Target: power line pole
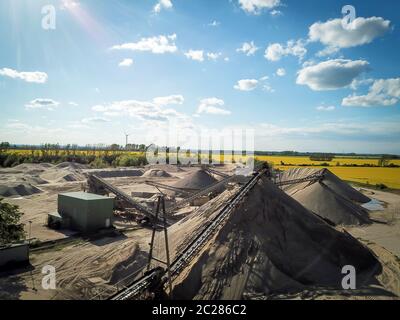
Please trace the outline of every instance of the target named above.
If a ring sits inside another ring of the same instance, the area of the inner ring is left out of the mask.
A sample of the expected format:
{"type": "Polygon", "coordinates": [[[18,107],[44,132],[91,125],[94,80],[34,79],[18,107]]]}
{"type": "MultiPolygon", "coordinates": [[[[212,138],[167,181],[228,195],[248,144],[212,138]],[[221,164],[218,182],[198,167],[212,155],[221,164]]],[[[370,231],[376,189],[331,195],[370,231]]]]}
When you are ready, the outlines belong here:
{"type": "Polygon", "coordinates": [[[172,289],[171,270],[170,255],[168,238],[167,225],[165,205],[165,200],[164,195],[159,195],[158,198],[155,216],[155,221],[153,225],[152,235],[151,239],[149,256],[147,270],[150,270],[152,260],[154,260],[165,265],[166,264],[168,277],[169,297],[172,298],[172,289]],[[154,257],[153,253],[155,244],[155,239],[156,233],[160,226],[158,225],[160,214],[162,211],[162,223],[163,221],[162,227],[164,235],[165,245],[166,261],[161,260],[157,257],[154,257]]]}

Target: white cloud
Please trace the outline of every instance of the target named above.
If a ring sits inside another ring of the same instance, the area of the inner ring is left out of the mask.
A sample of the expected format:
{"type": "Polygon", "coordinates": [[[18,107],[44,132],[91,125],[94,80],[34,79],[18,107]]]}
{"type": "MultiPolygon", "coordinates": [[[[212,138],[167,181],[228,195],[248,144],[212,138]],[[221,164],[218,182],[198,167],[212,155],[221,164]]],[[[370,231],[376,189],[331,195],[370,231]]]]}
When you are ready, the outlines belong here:
{"type": "Polygon", "coordinates": [[[133,64],[133,60],[128,58],[127,58],[123,60],[119,63],[120,68],[121,67],[129,67],[133,64]]]}
{"type": "Polygon", "coordinates": [[[61,10],[73,10],[80,6],[80,3],[78,1],[72,0],[62,0],[60,7],[61,10]]]}
{"type": "Polygon", "coordinates": [[[102,105],[96,105],[92,107],[92,110],[98,112],[105,112],[107,111],[107,107],[106,107],[102,105]]]}
{"type": "Polygon", "coordinates": [[[173,53],[177,51],[177,47],[175,43],[176,38],[176,34],[172,34],[167,36],[163,35],[156,36],[147,38],[143,38],[137,42],[130,43],[126,43],[119,45],[114,46],[110,49],[115,50],[121,50],[144,51],[142,52],[148,51],[156,54],[173,53]]]}
{"type": "Polygon", "coordinates": [[[217,99],[219,98],[211,97],[213,98],[208,98],[200,100],[200,104],[198,107],[197,114],[201,114],[203,113],[217,115],[228,115],[232,113],[230,111],[223,108],[222,108],[225,104],[225,102],[221,99],[217,99]]]}
{"type": "Polygon", "coordinates": [[[125,100],[113,102],[109,104],[96,105],[92,107],[92,110],[96,112],[102,113],[107,116],[127,116],[139,119],[147,123],[150,122],[165,122],[174,119],[187,119],[187,117],[173,109],[164,107],[174,104],[177,105],[183,104],[184,100],[183,95],[169,95],[171,96],[157,97],[149,101],[125,100]]]}
{"type": "Polygon", "coordinates": [[[340,48],[327,46],[322,50],[318,51],[316,55],[317,57],[321,57],[330,56],[335,54],[339,52],[340,50],[340,48]]]}
{"type": "Polygon", "coordinates": [[[184,97],[181,95],[169,95],[171,96],[157,97],[153,99],[154,104],[159,105],[157,106],[176,105],[182,105],[184,102],[184,97]]]}
{"type": "Polygon", "coordinates": [[[327,90],[333,90],[346,87],[350,85],[354,79],[364,72],[368,70],[369,62],[362,60],[355,60],[335,59],[333,60],[329,60],[313,65],[305,67],[298,72],[298,76],[296,82],[297,84],[309,86],[312,90],[318,91],[327,90]]]}
{"type": "Polygon", "coordinates": [[[85,124],[94,123],[105,123],[110,122],[110,120],[105,118],[99,117],[87,117],[89,118],[84,118],[80,121],[85,124]]]}
{"type": "Polygon", "coordinates": [[[27,104],[25,106],[26,108],[31,109],[41,109],[54,110],[54,108],[58,107],[60,103],[54,100],[45,98],[38,98],[31,101],[27,104]]]}
{"type": "Polygon", "coordinates": [[[352,90],[357,90],[359,87],[367,85],[371,85],[374,81],[375,80],[370,78],[368,79],[354,79],[351,84],[350,86],[352,90]]]}
{"type": "Polygon", "coordinates": [[[383,79],[375,80],[366,95],[356,95],[354,94],[347,97],[342,100],[342,105],[349,107],[362,107],[385,106],[392,106],[398,103],[400,98],[400,78],[394,78],[390,79],[383,79]]]}
{"type": "Polygon", "coordinates": [[[250,91],[254,90],[257,86],[258,84],[258,80],[254,79],[241,79],[243,80],[239,80],[235,86],[234,84],[234,89],[242,91],[250,91]]]}
{"type": "Polygon", "coordinates": [[[11,78],[16,79],[20,79],[27,82],[32,83],[38,83],[42,84],[47,82],[48,77],[47,73],[35,71],[37,72],[21,72],[8,68],[2,68],[4,69],[0,69],[0,76],[10,77],[11,78]]]}
{"type": "Polygon", "coordinates": [[[317,22],[310,26],[309,31],[309,39],[314,42],[319,41],[328,47],[319,53],[320,56],[327,55],[337,52],[341,48],[347,48],[354,47],[370,43],[376,38],[381,36],[389,30],[390,21],[379,17],[372,17],[368,18],[358,17],[345,28],[343,28],[342,19],[335,19],[324,22],[317,22]]]}
{"type": "Polygon", "coordinates": [[[278,70],[277,68],[276,75],[282,77],[286,75],[286,70],[283,68],[279,68],[278,70]]]}
{"type": "Polygon", "coordinates": [[[362,122],[340,121],[331,122],[316,123],[312,125],[304,126],[286,127],[268,123],[264,123],[255,129],[260,135],[271,136],[293,135],[297,137],[300,136],[319,136],[322,134],[333,134],[337,137],[339,135],[347,137],[353,135],[361,135],[365,136],[367,134],[377,136],[381,135],[382,136],[389,134],[391,135],[396,134],[400,134],[400,127],[394,122],[362,122]]]}
{"type": "Polygon", "coordinates": [[[190,59],[201,62],[204,61],[204,51],[202,50],[190,50],[184,53],[187,58],[190,59]]]}
{"type": "Polygon", "coordinates": [[[220,56],[221,58],[222,53],[221,52],[217,52],[213,53],[214,52],[208,52],[207,54],[207,58],[210,60],[216,61],[220,56]]]}
{"type": "Polygon", "coordinates": [[[237,49],[236,51],[238,52],[242,52],[246,54],[247,56],[254,55],[254,54],[259,48],[255,46],[254,42],[252,40],[249,44],[249,42],[244,42],[242,45],[242,47],[237,49]]]}
{"type": "Polygon", "coordinates": [[[215,27],[221,26],[219,25],[222,24],[218,21],[215,20],[213,21],[212,22],[208,24],[208,26],[215,27]]]}
{"type": "Polygon", "coordinates": [[[272,88],[269,84],[265,84],[264,86],[263,84],[263,90],[270,93],[274,93],[275,91],[276,90],[272,88]]]}
{"type": "Polygon", "coordinates": [[[270,61],[278,61],[285,56],[292,55],[297,57],[302,60],[304,56],[307,52],[304,41],[300,40],[295,41],[293,40],[289,40],[286,45],[278,44],[280,43],[275,43],[271,44],[266,48],[264,57],[270,61]]]}
{"type": "Polygon", "coordinates": [[[262,77],[258,80],[261,81],[265,81],[269,79],[269,75],[268,77],[267,75],[262,77]]]}
{"type": "Polygon", "coordinates": [[[316,110],[321,111],[333,111],[335,110],[335,106],[328,106],[320,105],[322,106],[318,106],[316,109],[316,110]]]}
{"type": "Polygon", "coordinates": [[[74,107],[80,106],[79,105],[79,104],[75,102],[72,101],[68,103],[70,105],[74,107]]]}
{"type": "Polygon", "coordinates": [[[248,13],[253,14],[259,14],[265,9],[270,10],[280,5],[280,0],[240,0],[238,1],[242,9],[248,13]]]}
{"type": "Polygon", "coordinates": [[[158,13],[163,9],[171,9],[173,6],[173,2],[172,4],[171,0],[159,0],[157,4],[153,7],[153,11],[154,13],[158,13]]]}
{"type": "Polygon", "coordinates": [[[275,9],[271,11],[270,14],[272,16],[281,16],[283,13],[279,10],[275,10],[275,9]]]}

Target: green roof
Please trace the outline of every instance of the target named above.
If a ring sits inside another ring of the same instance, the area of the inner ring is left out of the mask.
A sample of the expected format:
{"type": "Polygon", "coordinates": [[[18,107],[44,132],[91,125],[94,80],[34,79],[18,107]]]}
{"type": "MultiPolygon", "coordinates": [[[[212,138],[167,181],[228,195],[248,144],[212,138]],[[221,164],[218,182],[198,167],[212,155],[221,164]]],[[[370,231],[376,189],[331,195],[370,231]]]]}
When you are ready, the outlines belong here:
{"type": "Polygon", "coordinates": [[[112,199],[112,198],[95,194],[83,192],[72,192],[68,193],[63,193],[59,195],[64,196],[78,199],[85,200],[93,200],[108,199],[112,199]]]}

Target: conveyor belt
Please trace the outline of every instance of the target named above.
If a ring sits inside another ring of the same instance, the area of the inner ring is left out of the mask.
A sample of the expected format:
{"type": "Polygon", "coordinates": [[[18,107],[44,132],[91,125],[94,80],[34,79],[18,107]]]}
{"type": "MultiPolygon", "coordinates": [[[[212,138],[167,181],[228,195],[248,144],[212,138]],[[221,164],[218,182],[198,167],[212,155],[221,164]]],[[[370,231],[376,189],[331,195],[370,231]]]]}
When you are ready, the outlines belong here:
{"type": "Polygon", "coordinates": [[[182,207],[188,204],[194,200],[202,196],[207,195],[217,189],[229,182],[234,180],[238,177],[234,176],[228,176],[228,177],[222,180],[215,183],[210,186],[191,195],[191,196],[180,201],[175,204],[167,209],[168,213],[169,213],[173,212],[182,207]]]}
{"type": "Polygon", "coordinates": [[[318,181],[322,179],[323,177],[323,175],[319,174],[314,174],[307,177],[299,179],[296,179],[284,181],[281,181],[274,183],[278,186],[283,186],[288,185],[297,184],[305,182],[318,181]]]}
{"type": "Polygon", "coordinates": [[[226,174],[210,168],[208,167],[207,167],[204,169],[210,173],[217,175],[223,178],[226,178],[230,176],[226,174]]]}
{"type": "Polygon", "coordinates": [[[194,190],[186,189],[182,188],[179,188],[171,186],[156,182],[150,181],[145,181],[145,183],[151,186],[155,186],[154,187],[168,190],[181,193],[187,195],[192,195],[194,190]]]}
{"type": "Polygon", "coordinates": [[[136,201],[126,193],[123,191],[117,188],[106,181],[104,179],[92,174],[89,177],[90,182],[93,183],[98,186],[102,186],[103,188],[109,192],[114,194],[119,198],[125,201],[130,204],[133,208],[139,211],[144,215],[154,221],[155,217],[153,213],[148,209],[136,201]]]}
{"type": "MultiPolygon", "coordinates": [[[[171,275],[172,279],[176,278],[179,274],[210,239],[221,226],[232,211],[242,200],[255,185],[263,175],[270,171],[268,168],[263,168],[257,172],[223,208],[213,220],[212,219],[201,234],[194,238],[190,244],[186,248],[174,261],[171,265],[171,275]]],[[[165,269],[160,279],[160,268],[157,268],[135,282],[127,288],[113,296],[111,300],[125,300],[132,299],[139,296],[142,292],[146,291],[149,287],[154,286],[154,281],[161,279],[161,285],[169,280],[165,269]]]]}

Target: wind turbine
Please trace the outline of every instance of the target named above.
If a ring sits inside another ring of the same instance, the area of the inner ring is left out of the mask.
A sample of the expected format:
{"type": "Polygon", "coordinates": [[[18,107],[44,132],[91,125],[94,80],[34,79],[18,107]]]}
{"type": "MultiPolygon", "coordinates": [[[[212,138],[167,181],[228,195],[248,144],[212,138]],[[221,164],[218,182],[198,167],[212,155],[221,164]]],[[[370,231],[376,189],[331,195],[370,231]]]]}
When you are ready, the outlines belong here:
{"type": "Polygon", "coordinates": [[[125,150],[126,148],[127,150],[128,142],[128,137],[131,135],[125,132],[124,133],[126,140],[125,150]]]}

